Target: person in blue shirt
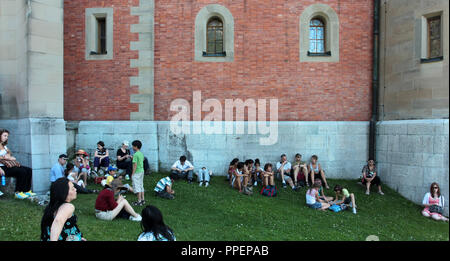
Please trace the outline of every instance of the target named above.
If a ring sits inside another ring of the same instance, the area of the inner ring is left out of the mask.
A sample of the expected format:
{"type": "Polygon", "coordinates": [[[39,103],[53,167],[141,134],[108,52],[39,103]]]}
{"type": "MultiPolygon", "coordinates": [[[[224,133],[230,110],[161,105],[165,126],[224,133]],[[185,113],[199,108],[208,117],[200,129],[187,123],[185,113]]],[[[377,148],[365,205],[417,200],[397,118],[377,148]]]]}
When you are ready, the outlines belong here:
{"type": "Polygon", "coordinates": [[[67,163],[67,159],[68,159],[66,154],[61,154],[58,159],[58,163],[57,163],[51,168],[50,181],[52,183],[56,181],[56,180],[60,178],[65,177],[64,173],[65,167],[65,166],[67,163]]]}

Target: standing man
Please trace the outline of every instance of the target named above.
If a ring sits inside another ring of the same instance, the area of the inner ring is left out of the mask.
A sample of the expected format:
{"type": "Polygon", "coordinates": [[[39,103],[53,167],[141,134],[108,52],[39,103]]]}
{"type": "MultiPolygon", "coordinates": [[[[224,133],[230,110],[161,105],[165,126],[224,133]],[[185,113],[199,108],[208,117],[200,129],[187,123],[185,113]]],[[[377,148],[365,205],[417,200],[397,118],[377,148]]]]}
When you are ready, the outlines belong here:
{"type": "Polygon", "coordinates": [[[187,176],[188,183],[190,184],[192,183],[194,166],[188,161],[184,155],[180,157],[180,159],[173,164],[171,170],[171,174],[175,180],[178,179],[185,179],[187,176]]]}

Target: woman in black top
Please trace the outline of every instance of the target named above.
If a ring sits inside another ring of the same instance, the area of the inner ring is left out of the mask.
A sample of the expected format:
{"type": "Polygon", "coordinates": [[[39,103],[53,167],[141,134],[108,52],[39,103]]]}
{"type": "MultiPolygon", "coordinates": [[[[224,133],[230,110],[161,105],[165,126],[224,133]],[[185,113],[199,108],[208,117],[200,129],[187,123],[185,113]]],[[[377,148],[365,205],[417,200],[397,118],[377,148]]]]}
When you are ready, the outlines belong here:
{"type": "Polygon", "coordinates": [[[126,169],[126,175],[131,175],[132,173],[132,156],[130,155],[130,151],[128,148],[129,144],[127,140],[122,143],[122,147],[118,149],[117,154],[117,167],[120,169],[126,169]]]}
{"type": "Polygon", "coordinates": [[[60,178],[52,183],[50,190],[50,201],[44,212],[41,222],[41,241],[86,241],[83,236],[77,225],[77,217],[74,213],[75,207],[70,202],[76,199],[77,191],[74,187],[72,182],[71,182],[66,178],[60,178]]]}

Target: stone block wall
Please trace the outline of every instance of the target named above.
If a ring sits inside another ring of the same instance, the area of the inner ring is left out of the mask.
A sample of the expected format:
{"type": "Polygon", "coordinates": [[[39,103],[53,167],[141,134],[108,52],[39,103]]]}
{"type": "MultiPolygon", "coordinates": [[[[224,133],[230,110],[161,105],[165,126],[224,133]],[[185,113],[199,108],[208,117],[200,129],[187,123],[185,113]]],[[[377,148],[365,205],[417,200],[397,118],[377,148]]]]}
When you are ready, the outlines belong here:
{"type": "MultiPolygon", "coordinates": [[[[425,194],[429,190],[432,182],[436,182],[440,185],[441,191],[448,202],[449,196],[449,122],[447,118],[446,120],[415,120],[393,121],[384,121],[377,124],[377,159],[378,167],[382,181],[405,197],[420,205],[425,194]]],[[[448,216],[449,209],[448,205],[444,208],[448,216]]]]}
{"type": "Polygon", "coordinates": [[[45,192],[49,190],[50,169],[57,161],[59,155],[66,152],[66,131],[65,122],[61,119],[48,119],[26,118],[28,119],[10,120],[4,120],[0,121],[0,128],[4,128],[10,131],[8,146],[12,153],[22,165],[33,168],[32,190],[38,193],[45,192]]]}
{"type": "MultiPolygon", "coordinates": [[[[95,151],[96,143],[100,140],[104,141],[107,148],[114,148],[109,154],[115,159],[117,150],[125,139],[131,142],[136,139],[143,141],[143,153],[149,160],[151,170],[169,170],[172,164],[182,155],[186,155],[193,163],[196,168],[206,166],[218,175],[225,175],[230,161],[237,156],[241,160],[259,158],[262,164],[268,162],[275,164],[283,153],[287,154],[288,160],[292,162],[296,153],[300,153],[307,162],[313,154],[319,155],[319,160],[329,177],[338,178],[356,179],[368,157],[368,122],[279,122],[277,140],[275,144],[268,146],[260,145],[260,138],[265,138],[269,135],[255,134],[230,134],[198,134],[174,134],[170,128],[170,122],[137,121],[123,122],[88,122],[80,121],[74,149],[86,149],[92,157],[95,151]]],[[[247,133],[249,122],[244,122],[245,133],[247,133]]],[[[202,122],[191,122],[193,126],[202,122]]],[[[231,123],[235,129],[237,123],[231,123]]]]}

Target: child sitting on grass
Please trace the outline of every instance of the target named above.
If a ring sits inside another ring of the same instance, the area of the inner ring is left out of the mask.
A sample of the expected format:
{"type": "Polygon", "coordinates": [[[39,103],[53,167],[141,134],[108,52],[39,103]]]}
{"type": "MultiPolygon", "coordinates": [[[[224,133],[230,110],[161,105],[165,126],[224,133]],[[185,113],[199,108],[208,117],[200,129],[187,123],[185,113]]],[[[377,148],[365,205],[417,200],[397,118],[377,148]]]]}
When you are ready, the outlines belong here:
{"type": "Polygon", "coordinates": [[[353,193],[349,193],[349,191],[345,188],[339,185],[335,185],[334,189],[336,196],[336,197],[335,201],[329,203],[332,205],[334,204],[339,205],[345,204],[350,206],[352,209],[353,214],[357,214],[356,210],[355,197],[353,193]],[[341,200],[340,198],[341,196],[341,200]]]}
{"type": "Polygon", "coordinates": [[[333,199],[333,197],[329,197],[324,194],[324,190],[322,184],[322,182],[319,178],[315,179],[314,183],[318,183],[320,187],[318,191],[319,195],[319,201],[323,203],[327,203],[329,204],[333,199]]]}
{"type": "Polygon", "coordinates": [[[171,175],[170,177],[166,177],[159,180],[155,188],[154,187],[155,195],[166,199],[174,199],[174,196],[175,192],[172,188],[173,180],[174,182],[174,177],[171,175]]]}
{"type": "Polygon", "coordinates": [[[253,186],[257,186],[258,181],[261,182],[262,182],[261,175],[263,170],[262,170],[260,161],[257,157],[257,159],[255,159],[254,166],[252,170],[252,180],[253,186]]]}
{"type": "Polygon", "coordinates": [[[319,189],[321,188],[321,184],[318,182],[316,180],[310,189],[309,188],[306,194],[306,203],[308,206],[309,207],[314,209],[325,210],[329,208],[330,206],[330,204],[320,202],[319,195],[319,189]]]}
{"type": "Polygon", "coordinates": [[[274,173],[272,169],[272,167],[273,167],[271,163],[266,163],[264,167],[264,172],[263,170],[261,174],[262,176],[263,181],[263,186],[267,186],[269,185],[273,186],[275,185],[274,178],[274,173]]]}
{"type": "Polygon", "coordinates": [[[253,191],[249,191],[247,187],[249,177],[247,173],[245,173],[245,165],[243,162],[239,162],[236,169],[234,170],[233,174],[232,183],[232,187],[238,189],[239,193],[243,193],[247,195],[251,195],[253,191]]]}

